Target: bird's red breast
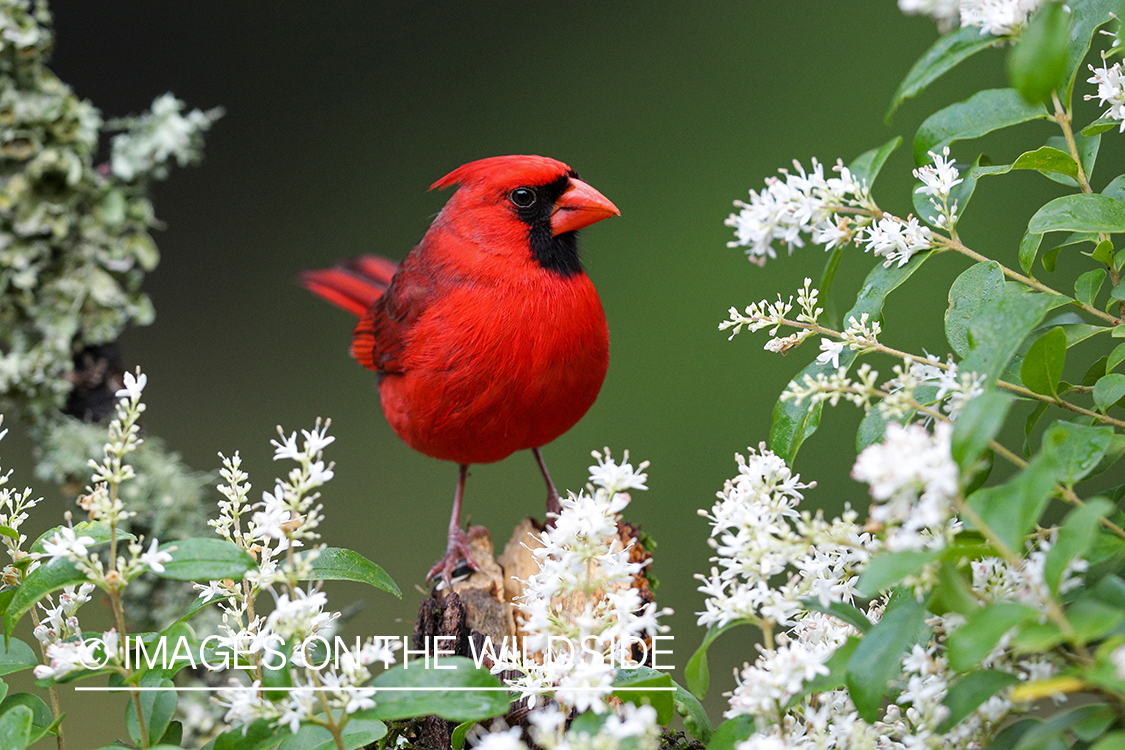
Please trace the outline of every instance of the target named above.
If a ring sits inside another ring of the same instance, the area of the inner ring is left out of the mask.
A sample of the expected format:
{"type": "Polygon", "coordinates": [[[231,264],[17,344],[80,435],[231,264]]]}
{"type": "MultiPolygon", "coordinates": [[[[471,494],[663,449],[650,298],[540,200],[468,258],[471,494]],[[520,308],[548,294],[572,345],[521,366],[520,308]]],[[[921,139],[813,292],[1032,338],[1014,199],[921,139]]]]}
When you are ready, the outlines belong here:
{"type": "Polygon", "coordinates": [[[411,447],[433,457],[466,464],[495,462],[518,450],[538,448],[564,433],[586,413],[598,394],[608,368],[608,329],[600,300],[578,257],[575,231],[618,212],[615,206],[562,162],[538,156],[504,156],[468,163],[433,184],[433,188],[458,188],[421,239],[390,277],[387,261],[370,256],[301,275],[306,286],[329,301],[362,316],[353,335],[352,354],[362,364],[383,374],[379,386],[384,413],[396,433],[411,447]]]}

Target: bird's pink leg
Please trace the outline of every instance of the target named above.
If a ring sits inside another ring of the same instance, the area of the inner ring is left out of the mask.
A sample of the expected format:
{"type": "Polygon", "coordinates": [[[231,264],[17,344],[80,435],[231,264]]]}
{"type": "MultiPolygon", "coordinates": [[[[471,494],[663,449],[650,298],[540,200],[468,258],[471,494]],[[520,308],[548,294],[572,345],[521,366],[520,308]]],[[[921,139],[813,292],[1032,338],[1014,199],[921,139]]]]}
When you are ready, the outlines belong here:
{"type": "Polygon", "coordinates": [[[452,586],[452,573],[456,568],[459,561],[464,560],[472,570],[480,570],[479,566],[472,557],[468,544],[469,537],[460,525],[460,516],[465,484],[469,468],[467,464],[460,464],[459,469],[459,478],[455,494],[448,534],[448,541],[446,553],[430,570],[426,578],[427,584],[440,574],[448,587],[452,586]]]}
{"type": "Polygon", "coordinates": [[[554,518],[561,512],[560,497],[550,475],[539,448],[534,448],[532,451],[537,461],[547,486],[548,494],[546,504],[546,522],[549,527],[554,525],[554,518]]]}

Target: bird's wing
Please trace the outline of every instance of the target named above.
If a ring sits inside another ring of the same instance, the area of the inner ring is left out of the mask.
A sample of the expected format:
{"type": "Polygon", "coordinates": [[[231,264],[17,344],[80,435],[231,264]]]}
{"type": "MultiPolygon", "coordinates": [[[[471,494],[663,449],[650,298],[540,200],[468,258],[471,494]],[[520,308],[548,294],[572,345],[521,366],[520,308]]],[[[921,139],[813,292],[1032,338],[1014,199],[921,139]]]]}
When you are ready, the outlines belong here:
{"type": "Polygon", "coordinates": [[[366,368],[386,373],[403,372],[402,351],[409,330],[429,305],[436,295],[434,282],[422,263],[412,262],[413,258],[407,255],[386,291],[365,313],[355,327],[351,347],[351,355],[366,368]]]}

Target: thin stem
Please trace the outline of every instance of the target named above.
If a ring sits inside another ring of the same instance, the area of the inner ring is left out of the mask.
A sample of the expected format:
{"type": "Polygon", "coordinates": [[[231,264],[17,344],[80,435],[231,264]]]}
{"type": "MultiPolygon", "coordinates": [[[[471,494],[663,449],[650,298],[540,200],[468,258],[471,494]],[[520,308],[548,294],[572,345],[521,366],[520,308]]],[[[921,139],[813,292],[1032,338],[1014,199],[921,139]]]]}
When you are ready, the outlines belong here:
{"type": "MultiPolygon", "coordinates": [[[[1066,298],[1069,303],[1078,307],[1087,313],[1114,325],[1119,324],[1119,319],[1087,304],[1074,299],[1032,278],[1019,273],[1003,265],[998,263],[1002,272],[1006,276],[1041,292],[1060,296],[1066,298]]],[[[995,261],[967,247],[958,238],[947,238],[940,235],[935,235],[935,239],[942,246],[960,253],[979,262],[995,261]]]]}
{"type": "Polygon", "coordinates": [[[1071,117],[1062,104],[1056,92],[1052,91],[1052,97],[1054,108],[1054,119],[1062,130],[1071,155],[1077,166],[1078,183],[1083,193],[1093,193],[1083,166],[1071,125],[1071,117]]]}
{"type": "MultiPolygon", "coordinates": [[[[52,713],[55,720],[59,718],[61,714],[61,708],[58,697],[56,686],[52,684],[48,689],[52,713]]],[[[65,744],[63,734],[62,723],[57,725],[57,746],[59,750],[65,750],[65,744]]],[[[41,622],[34,607],[31,610],[32,619],[35,628],[39,627],[41,622]]],[[[45,663],[48,663],[44,645],[40,641],[39,646],[45,663]]]]}
{"type": "MultiPolygon", "coordinates": [[[[1001,388],[1090,418],[1102,423],[1125,429],[1125,421],[1121,420],[1090,410],[1057,397],[1037,393],[1024,386],[997,379],[996,385],[1001,388]]],[[[865,340],[864,345],[865,349],[882,353],[901,359],[908,359],[938,368],[945,371],[951,370],[952,366],[939,360],[927,359],[883,344],[873,340],[865,340]]],[[[809,330],[822,335],[829,335],[841,340],[848,341],[847,337],[841,332],[815,324],[810,324],[783,318],[780,323],[795,328],[809,330]]],[[[1090,389],[1078,388],[1084,393],[1090,389]]]]}

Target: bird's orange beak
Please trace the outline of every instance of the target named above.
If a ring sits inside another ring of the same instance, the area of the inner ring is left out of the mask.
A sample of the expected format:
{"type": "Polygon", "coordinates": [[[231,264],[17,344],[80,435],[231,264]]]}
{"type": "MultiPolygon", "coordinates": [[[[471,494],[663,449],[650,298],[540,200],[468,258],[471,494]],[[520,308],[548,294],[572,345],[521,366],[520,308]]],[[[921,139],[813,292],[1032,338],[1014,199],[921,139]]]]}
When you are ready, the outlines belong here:
{"type": "Polygon", "coordinates": [[[557,201],[550,217],[551,232],[555,236],[565,232],[577,230],[612,216],[619,216],[620,212],[614,204],[598,191],[582,180],[571,178],[570,185],[557,201]]]}

